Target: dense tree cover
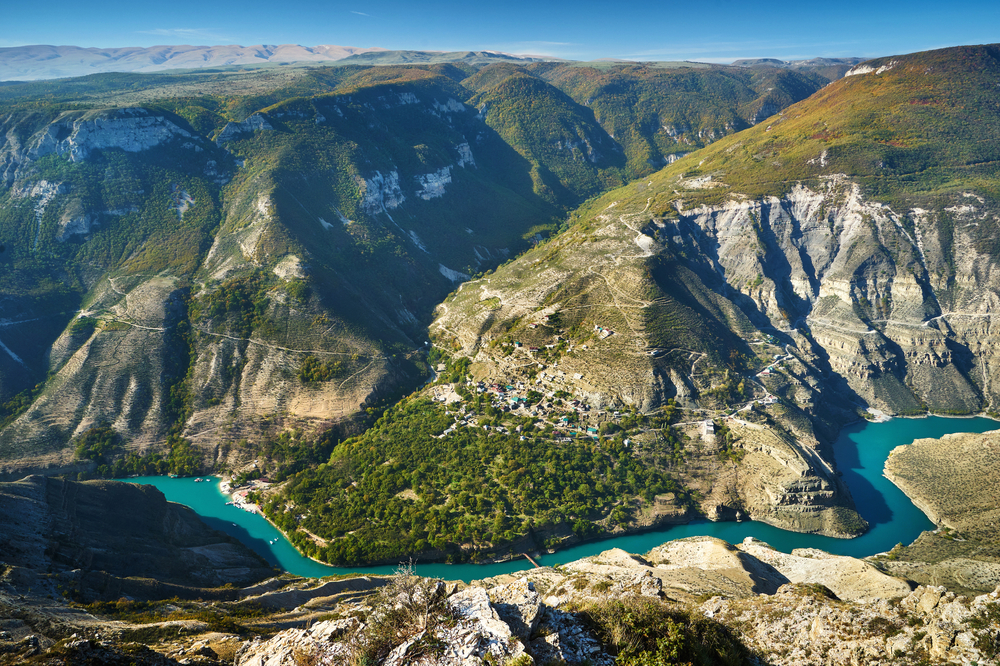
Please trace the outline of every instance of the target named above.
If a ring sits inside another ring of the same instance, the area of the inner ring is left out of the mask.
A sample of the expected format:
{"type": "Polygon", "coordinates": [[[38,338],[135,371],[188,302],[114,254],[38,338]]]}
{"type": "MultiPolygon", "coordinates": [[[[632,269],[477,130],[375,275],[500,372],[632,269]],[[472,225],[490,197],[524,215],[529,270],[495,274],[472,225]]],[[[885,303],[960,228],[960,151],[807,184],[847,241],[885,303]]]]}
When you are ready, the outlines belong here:
{"type": "Polygon", "coordinates": [[[133,451],[120,454],[121,444],[102,429],[93,429],[102,431],[93,436],[89,430],[77,445],[76,451],[78,457],[92,460],[98,463],[92,473],[80,472],[77,477],[82,480],[94,476],[100,478],[123,478],[133,476],[167,475],[190,476],[204,472],[204,456],[189,440],[175,436],[169,437],[166,453],[152,452],[143,455],[133,451]]]}
{"type": "Polygon", "coordinates": [[[335,448],[329,462],[297,474],[282,495],[266,505],[266,514],[288,533],[302,551],[329,562],[342,564],[378,561],[434,549],[462,558],[461,544],[470,553],[485,553],[528,534],[534,529],[567,523],[583,537],[602,531],[592,523],[617,511],[612,520],[627,522],[630,499],[639,496],[649,499],[662,492],[681,490],[669,476],[640,461],[621,441],[559,441],[538,431],[525,436],[466,426],[439,437],[454,422],[442,405],[414,397],[389,410],[364,435],[347,440],[335,448]],[[328,542],[320,546],[299,527],[328,542]]]}
{"type": "Polygon", "coordinates": [[[190,315],[192,319],[209,318],[220,324],[225,323],[229,331],[242,338],[249,338],[254,330],[274,328],[267,316],[270,285],[274,279],[261,271],[252,274],[227,280],[205,295],[191,303],[190,315]]]}
{"type": "Polygon", "coordinates": [[[590,109],[575,102],[564,93],[539,78],[518,72],[476,96],[470,101],[478,108],[484,109],[486,123],[532,164],[532,177],[535,191],[547,200],[564,205],[574,205],[582,200],[625,182],[624,159],[621,148],[598,123],[590,109]]]}
{"type": "Polygon", "coordinates": [[[32,403],[44,388],[44,384],[40,383],[30,388],[24,390],[15,395],[9,400],[0,405],[0,428],[6,427],[29,408],[32,403]]]}
{"type": "Polygon", "coordinates": [[[75,456],[79,459],[91,460],[99,464],[107,464],[111,454],[121,447],[121,437],[114,429],[106,425],[92,427],[76,440],[75,449],[75,456]]]}
{"type": "Polygon", "coordinates": [[[338,360],[329,360],[325,362],[319,360],[316,356],[310,355],[304,357],[300,367],[298,375],[300,380],[306,383],[315,383],[328,381],[343,374],[344,365],[342,361],[338,360]]]}
{"type": "MultiPolygon", "coordinates": [[[[595,124],[595,119],[623,153],[615,156],[616,175],[626,181],[655,172],[674,157],[696,150],[721,137],[751,126],[754,122],[812,94],[827,81],[817,75],[773,68],[752,69],[702,65],[665,68],[646,64],[567,64],[550,62],[519,65],[500,63],[485,67],[461,83],[480,94],[475,100],[490,103],[486,120],[524,154],[540,156],[540,150],[556,143],[550,137],[565,133],[565,118],[577,116],[576,125],[595,124]],[[544,103],[546,89],[561,92],[566,101],[551,100],[542,121],[523,129],[509,108],[526,97],[534,105],[544,103]],[[526,96],[515,93],[536,78],[531,94],[526,96]],[[527,141],[534,134],[548,135],[549,141],[527,141]]],[[[572,174],[586,166],[582,159],[575,164],[561,164],[557,152],[541,161],[575,191],[593,175],[572,174]]],[[[572,154],[569,150],[561,155],[564,160],[572,154]]],[[[613,174],[605,169],[605,179],[613,174]]]]}

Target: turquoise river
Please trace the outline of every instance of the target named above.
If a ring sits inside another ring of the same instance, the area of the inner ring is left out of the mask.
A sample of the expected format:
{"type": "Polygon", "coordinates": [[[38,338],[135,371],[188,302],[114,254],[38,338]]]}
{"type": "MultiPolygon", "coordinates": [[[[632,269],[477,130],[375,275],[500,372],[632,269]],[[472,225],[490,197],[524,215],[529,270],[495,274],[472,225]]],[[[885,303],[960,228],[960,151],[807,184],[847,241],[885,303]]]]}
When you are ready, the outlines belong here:
{"type": "MultiPolygon", "coordinates": [[[[892,448],[919,438],[938,437],[955,432],[982,432],[1000,427],[997,421],[985,418],[960,418],[929,417],[917,419],[897,418],[883,423],[858,423],[845,428],[834,446],[837,465],[850,489],[860,513],[872,526],[865,534],[855,539],[841,539],[792,532],[754,521],[716,523],[701,521],[635,535],[618,537],[587,543],[537,558],[541,565],[556,565],[589,556],[613,547],[636,553],[643,553],[666,541],[696,535],[711,535],[736,544],[750,535],[788,553],[793,548],[818,548],[832,553],[861,557],[889,550],[897,543],[908,543],[934,525],[883,474],[884,463],[892,448]]],[[[230,499],[219,491],[219,478],[209,477],[209,482],[196,482],[191,478],[141,477],[121,480],[157,486],[169,500],[189,506],[208,524],[239,539],[274,565],[299,576],[316,577],[347,573],[388,574],[396,570],[394,566],[343,568],[324,565],[302,556],[265,518],[226,504],[230,499]]],[[[520,559],[503,563],[479,565],[417,564],[416,573],[424,576],[467,581],[530,568],[530,562],[520,559]]]]}

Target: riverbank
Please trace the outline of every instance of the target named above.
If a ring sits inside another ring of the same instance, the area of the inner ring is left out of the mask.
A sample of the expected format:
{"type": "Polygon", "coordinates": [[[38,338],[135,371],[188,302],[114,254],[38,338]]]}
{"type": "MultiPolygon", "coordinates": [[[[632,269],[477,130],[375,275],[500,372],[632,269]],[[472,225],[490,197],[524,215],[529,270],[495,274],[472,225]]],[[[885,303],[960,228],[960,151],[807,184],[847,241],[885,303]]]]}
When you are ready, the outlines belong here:
{"type": "Polygon", "coordinates": [[[990,433],[961,433],[949,434],[937,439],[923,438],[892,450],[885,463],[884,474],[895,484],[936,524],[953,530],[977,533],[994,532],[1000,518],[1000,502],[998,480],[1000,473],[1000,432],[990,433]]]}
{"type": "MultiPolygon", "coordinates": [[[[541,566],[553,566],[596,554],[614,547],[637,553],[646,552],[666,541],[693,536],[714,536],[736,544],[749,536],[765,541],[786,552],[796,548],[815,548],[839,555],[865,557],[889,551],[899,543],[910,543],[936,526],[883,473],[884,462],[894,447],[928,436],[939,437],[950,432],[980,432],[997,429],[997,422],[990,419],[959,419],[930,416],[919,419],[896,419],[882,423],[861,422],[844,428],[833,449],[837,464],[862,514],[872,527],[857,538],[844,540],[812,534],[791,532],[758,522],[719,522],[697,521],[568,545],[553,553],[542,553],[536,558],[541,566]]],[[[230,500],[219,492],[221,484],[196,483],[193,479],[168,479],[164,477],[147,477],[143,479],[121,479],[155,485],[172,501],[188,505],[204,517],[212,526],[229,532],[263,554],[271,562],[294,574],[309,577],[356,573],[376,575],[392,574],[398,563],[374,566],[338,567],[322,564],[303,555],[292,546],[286,535],[264,517],[226,504],[230,500]]],[[[417,563],[416,568],[420,575],[450,579],[472,580],[532,568],[519,552],[519,559],[477,564],[417,563]]]]}

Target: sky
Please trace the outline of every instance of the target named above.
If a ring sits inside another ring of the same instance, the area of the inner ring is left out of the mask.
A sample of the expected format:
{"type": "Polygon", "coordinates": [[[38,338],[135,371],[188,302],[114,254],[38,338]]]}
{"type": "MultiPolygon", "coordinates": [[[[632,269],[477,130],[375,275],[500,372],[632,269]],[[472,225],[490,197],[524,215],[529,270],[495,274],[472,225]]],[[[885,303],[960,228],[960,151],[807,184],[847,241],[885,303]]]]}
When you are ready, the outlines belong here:
{"type": "Polygon", "coordinates": [[[103,47],[170,45],[269,44],[332,45],[439,51],[491,50],[583,60],[606,58],[727,62],[740,58],[876,57],[958,45],[1000,42],[1000,3],[995,0],[909,1],[843,0],[839,3],[777,0],[768,4],[738,0],[599,2],[591,0],[510,0],[483,3],[431,0],[408,2],[401,0],[249,0],[221,3],[210,0],[173,0],[148,4],[139,0],[48,0],[43,13],[34,3],[5,0],[0,21],[0,47],[40,44],[103,47]]]}

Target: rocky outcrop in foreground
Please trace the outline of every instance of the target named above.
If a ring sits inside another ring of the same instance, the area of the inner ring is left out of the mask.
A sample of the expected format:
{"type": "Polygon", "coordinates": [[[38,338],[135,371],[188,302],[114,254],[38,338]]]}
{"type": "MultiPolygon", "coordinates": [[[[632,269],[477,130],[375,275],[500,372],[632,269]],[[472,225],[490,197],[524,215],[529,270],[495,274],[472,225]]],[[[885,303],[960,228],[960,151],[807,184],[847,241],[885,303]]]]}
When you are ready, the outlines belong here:
{"type": "Polygon", "coordinates": [[[1000,646],[1000,590],[973,598],[959,597],[942,587],[920,586],[902,599],[883,599],[851,603],[840,602],[820,586],[785,585],[774,596],[761,596],[747,600],[726,600],[714,598],[698,607],[706,616],[730,626],[739,627],[746,645],[765,655],[769,664],[795,666],[835,664],[915,664],[920,663],[995,664],[1000,646]]]}
{"type": "Polygon", "coordinates": [[[227,602],[185,601],[119,602],[88,607],[93,615],[37,595],[7,576],[0,580],[0,663],[77,664],[120,663],[258,666],[429,665],[455,666],[556,664],[601,666],[649,664],[811,666],[852,665],[998,664],[1000,655],[1000,589],[976,596],[959,596],[941,586],[915,586],[886,574],[867,562],[805,549],[784,554],[753,538],[735,546],[708,536],[665,543],[642,556],[615,549],[555,568],[540,568],[465,584],[421,578],[405,570],[392,577],[364,577],[314,581],[277,577],[240,591],[227,602]],[[100,613],[132,608],[133,616],[102,620],[100,613]]]}
{"type": "Polygon", "coordinates": [[[752,538],[737,547],[707,536],[666,543],[641,557],[616,549],[554,569],[546,568],[480,581],[458,591],[440,582],[402,574],[375,596],[339,611],[334,619],[245,643],[235,657],[236,666],[282,666],[303,663],[351,663],[472,665],[485,663],[550,664],[662,663],[654,660],[674,655],[664,663],[804,665],[846,664],[993,663],[1000,645],[1000,590],[970,599],[933,586],[911,589],[905,581],[885,575],[866,562],[807,549],[785,555],[752,538]]]}

